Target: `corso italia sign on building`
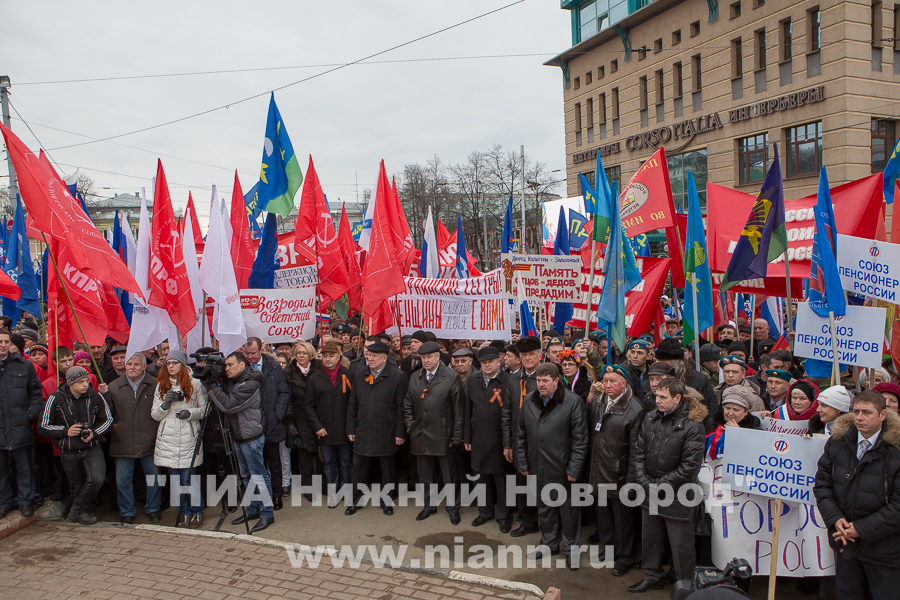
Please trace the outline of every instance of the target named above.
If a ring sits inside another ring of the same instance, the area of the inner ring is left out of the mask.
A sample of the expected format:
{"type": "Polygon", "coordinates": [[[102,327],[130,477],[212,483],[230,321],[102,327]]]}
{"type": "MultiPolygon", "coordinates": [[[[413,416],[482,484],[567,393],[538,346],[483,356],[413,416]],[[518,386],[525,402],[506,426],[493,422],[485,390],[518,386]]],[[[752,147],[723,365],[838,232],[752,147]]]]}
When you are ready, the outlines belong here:
{"type": "Polygon", "coordinates": [[[722,128],[727,124],[731,124],[766,115],[799,107],[824,100],[826,96],[823,85],[776,98],[729,110],[727,120],[723,121],[717,112],[639,133],[628,137],[623,142],[619,141],[604,145],[596,148],[572,154],[572,165],[595,159],[598,153],[601,157],[621,152],[623,147],[628,151],[650,148],[656,148],[673,140],[682,140],[681,146],[666,150],[675,151],[686,146],[699,134],[722,128]]]}

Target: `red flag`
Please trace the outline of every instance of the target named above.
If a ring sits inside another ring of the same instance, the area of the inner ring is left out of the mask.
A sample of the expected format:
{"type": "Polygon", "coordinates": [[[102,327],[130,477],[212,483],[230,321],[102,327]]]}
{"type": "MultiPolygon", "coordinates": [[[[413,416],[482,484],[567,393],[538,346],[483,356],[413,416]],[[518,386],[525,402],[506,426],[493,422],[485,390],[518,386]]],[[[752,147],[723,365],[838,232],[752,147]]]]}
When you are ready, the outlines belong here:
{"type": "Polygon", "coordinates": [[[232,230],[231,253],[238,289],[246,289],[249,278],[255,258],[255,254],[252,244],[252,233],[241,187],[237,172],[235,174],[230,213],[230,221],[232,230]]]}
{"type": "Polygon", "coordinates": [[[674,258],[671,273],[672,285],[676,288],[684,288],[686,285],[683,262],[684,246],[686,238],[687,224],[687,214],[675,214],[675,220],[676,226],[666,228],[665,231],[669,255],[674,258]]]}
{"type": "Polygon", "coordinates": [[[350,287],[348,294],[349,310],[355,312],[361,312],[363,303],[362,296],[361,273],[356,253],[356,244],[353,238],[345,208],[343,206],[339,226],[338,239],[343,260],[347,270],[350,287]]]}
{"type": "MultiPolygon", "coordinates": [[[[666,158],[665,149],[661,148],[642,165],[619,194],[621,205],[620,211],[622,223],[629,238],[661,228],[667,228],[673,226],[675,213],[666,158]]],[[[676,261],[681,257],[672,256],[676,261]]]]}
{"type": "Polygon", "coordinates": [[[389,220],[392,232],[392,240],[398,253],[396,258],[404,274],[408,273],[410,263],[415,246],[409,228],[407,219],[398,195],[395,181],[392,177],[391,187],[390,202],[387,203],[388,209],[389,220]]]}
{"type": "Polygon", "coordinates": [[[196,218],[192,218],[192,229],[195,245],[198,250],[198,255],[202,255],[202,247],[204,243],[198,220],[196,219],[197,214],[190,190],[189,193],[189,198],[187,206],[188,211],[196,218]]]}
{"type": "MultiPolygon", "coordinates": [[[[456,230],[452,234],[448,234],[447,240],[445,245],[441,247],[439,242],[439,262],[442,278],[451,278],[456,277],[457,239],[456,230]]],[[[466,248],[467,263],[470,277],[478,277],[483,274],[476,267],[477,262],[470,252],[466,248]]]]}
{"type": "Polygon", "coordinates": [[[14,300],[18,300],[21,296],[22,291],[5,272],[0,271],[0,296],[14,300]]]}
{"type": "Polygon", "coordinates": [[[886,217],[886,204],[882,202],[877,220],[876,231],[874,239],[878,241],[887,242],[887,233],[885,225],[886,217]]]}
{"type": "Polygon", "coordinates": [[[23,201],[27,210],[32,231],[38,231],[62,242],[72,249],[72,261],[81,269],[102,281],[139,294],[139,287],[127,268],[82,210],[79,203],[70,195],[66,186],[49,163],[33,153],[8,129],[0,124],[0,129],[5,139],[8,152],[14,164],[23,201]]]}
{"type": "Polygon", "coordinates": [[[318,269],[319,293],[334,300],[338,299],[350,290],[350,281],[338,239],[325,197],[310,155],[307,174],[304,180],[298,216],[295,225],[295,247],[299,253],[315,261],[318,269]]]}
{"type": "Polygon", "coordinates": [[[392,243],[388,215],[387,204],[390,187],[382,160],[375,195],[375,202],[369,247],[362,276],[366,303],[364,315],[367,322],[380,309],[382,304],[390,297],[406,291],[403,273],[396,263],[397,252],[392,243]]]}
{"type": "Polygon", "coordinates": [[[47,288],[48,308],[48,340],[51,349],[61,344],[71,348],[73,340],[92,345],[102,345],[106,338],[108,329],[106,314],[100,292],[103,284],[87,272],[78,269],[73,260],[73,249],[53,239],[49,249],[55,258],[63,283],[58,279],[56,268],[48,268],[47,288]],[[79,330],[79,325],[84,332],[84,337],[79,330]]]}
{"type": "Polygon", "coordinates": [[[395,321],[392,309],[392,303],[391,298],[383,301],[376,311],[364,322],[370,330],[367,335],[376,335],[384,331],[393,325],[395,321]]]}
{"type": "Polygon", "coordinates": [[[158,167],[154,199],[150,245],[149,304],[164,309],[168,314],[181,335],[186,335],[196,324],[196,315],[180,241],[181,235],[177,228],[166,178],[161,161],[158,161],[158,167]]]}
{"type": "Polygon", "coordinates": [[[113,286],[101,283],[103,305],[107,323],[107,335],[122,344],[127,344],[130,336],[130,327],[124,314],[120,300],[116,294],[113,286]]]}
{"type": "Polygon", "coordinates": [[[443,224],[442,221],[438,220],[438,228],[436,234],[436,239],[438,248],[444,248],[450,240],[450,234],[446,228],[443,224]]]}

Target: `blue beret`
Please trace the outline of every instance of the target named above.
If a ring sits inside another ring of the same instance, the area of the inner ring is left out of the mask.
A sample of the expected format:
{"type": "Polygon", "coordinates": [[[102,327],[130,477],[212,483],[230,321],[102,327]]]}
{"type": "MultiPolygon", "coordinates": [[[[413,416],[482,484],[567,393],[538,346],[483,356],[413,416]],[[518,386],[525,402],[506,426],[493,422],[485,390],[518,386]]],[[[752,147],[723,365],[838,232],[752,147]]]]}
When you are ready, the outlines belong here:
{"type": "Polygon", "coordinates": [[[639,338],[632,341],[627,344],[626,350],[630,350],[634,348],[645,350],[649,350],[650,344],[644,339],[639,338]]]}
{"type": "Polygon", "coordinates": [[[604,376],[608,373],[614,373],[620,376],[627,381],[628,379],[628,372],[623,366],[615,364],[610,364],[603,367],[603,372],[604,376]]]}
{"type": "Polygon", "coordinates": [[[746,369],[746,363],[744,359],[740,356],[736,355],[730,355],[722,358],[719,362],[719,367],[724,367],[728,365],[735,364],[740,366],[746,369]]]}
{"type": "Polygon", "coordinates": [[[767,369],[765,373],[767,377],[772,377],[783,380],[789,383],[793,378],[791,373],[783,370],[767,369]]]}

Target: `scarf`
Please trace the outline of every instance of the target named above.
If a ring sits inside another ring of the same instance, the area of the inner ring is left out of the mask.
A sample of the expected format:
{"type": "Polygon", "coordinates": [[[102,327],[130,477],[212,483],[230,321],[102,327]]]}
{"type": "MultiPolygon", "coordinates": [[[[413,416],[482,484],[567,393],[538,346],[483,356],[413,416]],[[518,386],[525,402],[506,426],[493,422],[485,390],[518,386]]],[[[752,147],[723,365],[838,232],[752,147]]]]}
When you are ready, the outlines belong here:
{"type": "Polygon", "coordinates": [[[329,370],[328,368],[323,365],[322,368],[326,373],[332,385],[332,386],[336,386],[339,371],[340,367],[339,363],[333,370],[329,370]]]}

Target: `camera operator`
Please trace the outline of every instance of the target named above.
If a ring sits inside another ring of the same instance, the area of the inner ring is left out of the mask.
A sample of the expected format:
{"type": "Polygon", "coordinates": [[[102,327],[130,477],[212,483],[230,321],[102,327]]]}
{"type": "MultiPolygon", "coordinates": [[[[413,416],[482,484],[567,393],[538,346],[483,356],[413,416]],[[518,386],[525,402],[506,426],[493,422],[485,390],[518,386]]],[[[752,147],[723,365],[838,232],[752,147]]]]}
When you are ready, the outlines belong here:
{"type": "MultiPolygon", "coordinates": [[[[199,487],[189,480],[195,447],[200,430],[199,422],[206,414],[207,394],[199,380],[195,379],[187,365],[188,356],[183,351],[176,349],[168,353],[165,364],[156,379],[157,384],[151,412],[152,418],[159,422],[154,455],[154,464],[159,467],[167,467],[171,477],[178,477],[181,487],[191,487],[189,494],[181,494],[180,505],[180,519],[176,527],[199,528],[203,521],[203,509],[199,487]]],[[[203,455],[201,449],[193,466],[197,466],[202,463],[203,455]]]]}
{"type": "Polygon", "coordinates": [[[209,395],[216,407],[227,415],[245,489],[249,493],[251,478],[257,488],[265,482],[265,490],[259,490],[266,501],[254,500],[246,510],[246,516],[242,516],[232,521],[232,525],[241,525],[247,520],[259,517],[259,521],[252,527],[251,532],[255,533],[265,529],[274,523],[274,518],[271,483],[264,464],[263,450],[265,445],[261,408],[261,388],[263,380],[263,374],[252,367],[246,357],[239,352],[232,352],[225,361],[225,372],[227,379],[220,387],[211,389],[209,395]]]}
{"type": "Polygon", "coordinates": [[[70,521],[87,525],[98,522],[93,508],[95,498],[106,476],[106,463],[98,442],[112,426],[113,418],[105,399],[90,385],[90,373],[82,367],[71,367],[66,374],[66,385],[61,387],[47,400],[39,425],[39,434],[54,440],[60,450],[60,459],[70,486],[70,496],[73,502],[68,517],[70,521]]]}

